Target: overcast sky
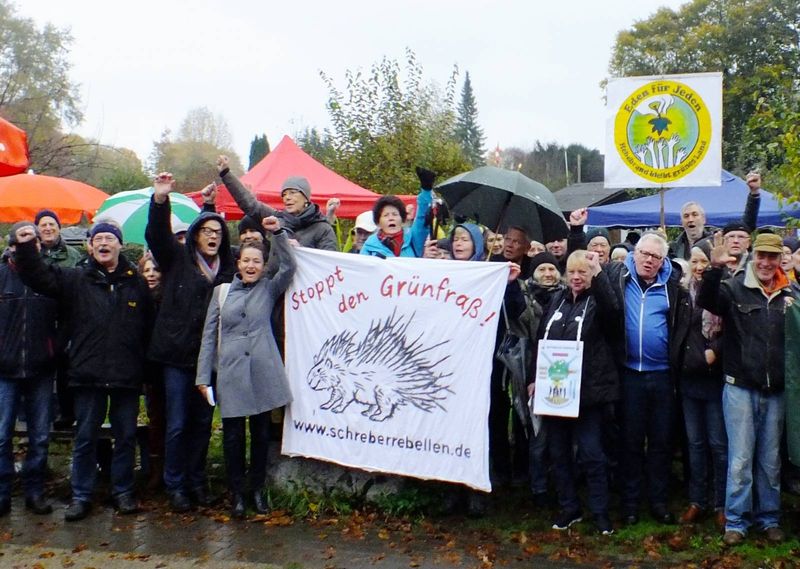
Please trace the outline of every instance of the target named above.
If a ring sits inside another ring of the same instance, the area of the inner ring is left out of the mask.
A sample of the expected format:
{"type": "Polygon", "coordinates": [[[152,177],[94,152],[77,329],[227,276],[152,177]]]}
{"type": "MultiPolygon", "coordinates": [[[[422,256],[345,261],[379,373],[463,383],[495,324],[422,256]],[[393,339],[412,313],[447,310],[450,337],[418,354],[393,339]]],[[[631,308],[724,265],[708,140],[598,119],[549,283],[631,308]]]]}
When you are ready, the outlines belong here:
{"type": "Polygon", "coordinates": [[[427,78],[443,86],[456,63],[462,73],[469,70],[488,147],[531,147],[535,141],[577,142],[604,151],[604,108],[599,83],[607,76],[608,60],[617,32],[654,13],[661,6],[676,8],[685,2],[677,0],[533,0],[521,1],[439,0],[381,2],[360,0],[264,2],[253,0],[139,0],[132,2],[89,0],[17,0],[17,14],[70,29],[74,39],[71,54],[73,80],[79,83],[86,120],[77,131],[109,144],[131,148],[145,161],[164,128],[175,130],[189,109],[203,105],[227,118],[237,150],[246,166],[250,140],[264,131],[273,147],[284,134],[292,135],[306,127],[329,125],[325,104],[327,92],[318,72],[322,69],[343,90],[346,69],[367,69],[384,56],[403,60],[406,46],[414,50],[427,78]]]}

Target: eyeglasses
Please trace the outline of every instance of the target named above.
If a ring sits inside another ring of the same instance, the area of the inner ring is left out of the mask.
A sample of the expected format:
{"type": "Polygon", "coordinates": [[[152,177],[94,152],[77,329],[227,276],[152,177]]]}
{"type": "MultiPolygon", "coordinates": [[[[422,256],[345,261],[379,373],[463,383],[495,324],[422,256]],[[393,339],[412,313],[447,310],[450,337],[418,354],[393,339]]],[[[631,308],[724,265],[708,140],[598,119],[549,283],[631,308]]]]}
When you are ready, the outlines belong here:
{"type": "Polygon", "coordinates": [[[643,257],[651,259],[657,262],[659,262],[663,260],[665,258],[661,255],[639,249],[635,251],[643,256],[643,257]]]}
{"type": "Polygon", "coordinates": [[[212,229],[207,227],[203,227],[199,230],[202,235],[203,235],[207,237],[215,236],[219,236],[223,234],[221,229],[212,229]]]}
{"type": "Polygon", "coordinates": [[[114,243],[118,241],[117,237],[113,235],[103,236],[105,235],[96,235],[92,240],[92,244],[110,244],[114,243]]]}

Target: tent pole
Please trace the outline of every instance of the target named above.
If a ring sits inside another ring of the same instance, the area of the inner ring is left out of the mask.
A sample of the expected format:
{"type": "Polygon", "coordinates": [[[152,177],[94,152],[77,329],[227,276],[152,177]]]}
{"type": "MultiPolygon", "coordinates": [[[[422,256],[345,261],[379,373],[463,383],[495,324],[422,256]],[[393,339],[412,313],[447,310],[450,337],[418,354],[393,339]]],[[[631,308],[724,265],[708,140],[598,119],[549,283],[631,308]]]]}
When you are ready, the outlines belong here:
{"type": "Polygon", "coordinates": [[[663,184],[660,189],[660,225],[661,229],[666,236],[665,217],[665,206],[664,189],[663,184]]]}

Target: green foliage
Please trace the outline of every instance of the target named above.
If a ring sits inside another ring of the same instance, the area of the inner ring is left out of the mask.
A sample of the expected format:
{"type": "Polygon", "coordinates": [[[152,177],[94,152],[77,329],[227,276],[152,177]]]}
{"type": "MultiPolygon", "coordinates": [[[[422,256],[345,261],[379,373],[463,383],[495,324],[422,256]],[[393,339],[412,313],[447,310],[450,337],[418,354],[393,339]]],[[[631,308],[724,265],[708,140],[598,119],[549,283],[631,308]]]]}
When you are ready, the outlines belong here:
{"type": "Polygon", "coordinates": [[[455,135],[460,144],[465,155],[474,168],[485,164],[485,151],[483,144],[485,139],[483,131],[477,122],[478,113],[476,100],[472,88],[469,72],[466,72],[464,85],[462,89],[455,129],[455,135]]]}
{"type": "Polygon", "coordinates": [[[177,136],[173,137],[170,130],[164,131],[160,140],[154,144],[154,148],[150,158],[152,172],[170,171],[177,181],[177,186],[180,191],[192,191],[200,189],[215,179],[217,175],[216,164],[217,157],[221,154],[229,155],[232,172],[240,175],[243,170],[239,157],[232,149],[232,138],[226,120],[220,115],[214,115],[205,106],[190,110],[180,125],[177,136]]]}
{"type": "Polygon", "coordinates": [[[285,510],[291,515],[298,518],[314,518],[323,514],[347,515],[353,512],[353,495],[335,488],[321,493],[311,491],[305,486],[290,480],[288,489],[269,488],[266,496],[271,509],[285,510]]]}
{"type": "Polygon", "coordinates": [[[423,487],[411,486],[402,489],[395,493],[381,493],[375,497],[374,504],[377,509],[386,515],[405,518],[418,518],[438,509],[441,502],[441,495],[430,491],[423,487]]]}
{"type": "Polygon", "coordinates": [[[800,4],[794,0],[693,0],[675,11],[663,7],[648,19],[635,23],[631,29],[619,32],[608,69],[614,76],[625,76],[722,71],[724,84],[723,131],[723,162],[729,169],[748,170],[756,159],[765,158],[764,148],[775,141],[771,130],[760,131],[751,121],[761,98],[769,102],[789,89],[796,93],[800,72],[800,43],[798,39],[798,23],[800,19],[800,4]]]}
{"type": "Polygon", "coordinates": [[[303,132],[296,133],[295,140],[300,147],[308,154],[320,162],[326,164],[332,164],[335,160],[335,151],[332,144],[330,135],[327,130],[320,134],[318,130],[313,128],[306,128],[303,132]]]}
{"type": "Polygon", "coordinates": [[[367,72],[348,70],[345,75],[346,89],[344,93],[337,88],[332,79],[321,71],[321,76],[329,90],[328,109],[334,127],[328,139],[333,152],[325,161],[326,165],[358,184],[382,193],[415,193],[419,185],[414,169],[417,164],[436,171],[441,179],[471,169],[454,135],[455,117],[453,100],[457,71],[455,67],[442,92],[433,85],[424,82],[422,68],[411,50],[407,50],[404,69],[396,60],[384,58],[367,72]]]}
{"type": "Polygon", "coordinates": [[[269,154],[270,150],[270,146],[265,133],[260,136],[256,135],[250,145],[248,171],[252,169],[256,164],[269,154]]]}

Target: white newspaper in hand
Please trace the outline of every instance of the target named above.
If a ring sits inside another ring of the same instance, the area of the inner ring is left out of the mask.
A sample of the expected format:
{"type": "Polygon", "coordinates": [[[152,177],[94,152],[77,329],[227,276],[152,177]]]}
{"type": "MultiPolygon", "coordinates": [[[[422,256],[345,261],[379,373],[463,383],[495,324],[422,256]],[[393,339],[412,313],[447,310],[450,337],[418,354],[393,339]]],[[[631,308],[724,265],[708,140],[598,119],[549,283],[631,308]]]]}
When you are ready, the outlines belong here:
{"type": "Polygon", "coordinates": [[[206,390],[206,398],[210,406],[214,407],[216,404],[213,387],[209,385],[206,390]]]}

